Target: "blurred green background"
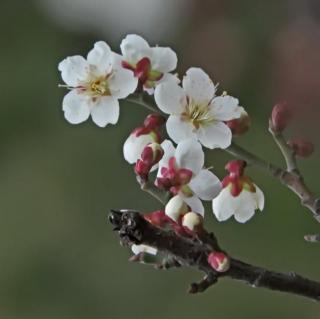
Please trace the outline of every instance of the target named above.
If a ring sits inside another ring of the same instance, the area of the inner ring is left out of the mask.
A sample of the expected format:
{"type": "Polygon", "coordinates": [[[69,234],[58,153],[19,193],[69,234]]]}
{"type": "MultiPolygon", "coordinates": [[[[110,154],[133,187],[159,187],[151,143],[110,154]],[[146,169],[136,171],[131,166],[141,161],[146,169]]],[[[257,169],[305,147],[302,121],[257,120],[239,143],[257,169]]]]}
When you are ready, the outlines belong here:
{"type": "MultiPolygon", "coordinates": [[[[61,81],[57,68],[58,61],[69,55],[86,54],[96,40],[106,40],[116,51],[124,34],[136,32],[146,37],[151,43],[172,46],[179,56],[179,71],[181,75],[190,66],[202,66],[221,87],[239,99],[252,117],[252,129],[238,143],[281,165],[282,159],[267,132],[267,119],[273,104],[284,99],[302,107],[305,121],[298,121],[288,135],[305,135],[318,146],[319,127],[320,9],[318,0],[277,1],[143,0],[66,0],[12,1],[1,0],[0,5],[1,18],[0,83],[1,132],[0,175],[0,256],[0,318],[6,319],[169,318],[304,318],[319,318],[319,306],[310,300],[260,289],[255,289],[231,280],[223,280],[203,294],[192,297],[185,292],[189,283],[200,278],[200,273],[187,269],[164,272],[126,262],[131,252],[119,246],[118,238],[106,221],[109,208],[132,208],[144,211],[159,209],[159,204],[138,189],[132,169],[122,158],[122,144],[130,131],[139,124],[147,113],[138,106],[122,103],[119,125],[100,129],[89,121],[75,127],[64,121],[61,104],[65,91],[56,87],[61,81]]],[[[220,224],[215,220],[208,205],[206,224],[219,238],[224,248],[237,258],[282,271],[293,270],[315,279],[320,279],[320,245],[305,243],[303,234],[320,232],[320,227],[292,193],[259,170],[251,168],[247,171],[266,194],[266,209],[243,226],[231,220],[220,224]]],[[[300,163],[309,185],[320,195],[319,150],[313,157],[300,163]]],[[[213,151],[207,158],[207,165],[213,165],[218,176],[224,177],[224,163],[231,157],[220,151],[213,151]]]]}

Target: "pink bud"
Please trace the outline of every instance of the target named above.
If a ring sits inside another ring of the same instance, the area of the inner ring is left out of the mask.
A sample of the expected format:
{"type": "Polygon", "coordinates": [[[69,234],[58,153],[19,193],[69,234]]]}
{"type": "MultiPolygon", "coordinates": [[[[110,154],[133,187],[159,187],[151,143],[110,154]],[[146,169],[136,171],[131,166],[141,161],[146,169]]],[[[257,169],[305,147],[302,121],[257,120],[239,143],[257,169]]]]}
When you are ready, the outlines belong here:
{"type": "Polygon", "coordinates": [[[162,227],[166,224],[172,220],[167,216],[166,216],[164,211],[160,210],[158,211],[157,211],[146,214],[143,216],[145,220],[146,220],[150,223],[158,227],[162,227]]]}
{"type": "Polygon", "coordinates": [[[279,133],[283,131],[287,126],[292,116],[292,113],[287,103],[279,103],[274,106],[272,111],[270,124],[273,131],[279,133]]]}
{"type": "Polygon", "coordinates": [[[162,116],[158,114],[149,114],[144,121],[144,126],[150,129],[155,129],[161,127],[166,121],[166,119],[162,116]]]}
{"type": "Polygon", "coordinates": [[[244,111],[242,112],[240,118],[231,120],[226,122],[227,126],[231,129],[233,135],[235,136],[239,136],[247,132],[248,131],[251,124],[251,120],[249,116],[246,111],[242,110],[244,111]]]}
{"type": "Polygon", "coordinates": [[[242,160],[231,160],[233,161],[229,161],[226,165],[225,168],[230,174],[234,174],[238,176],[242,176],[244,172],[244,168],[246,167],[246,162],[242,160]]]}
{"type": "Polygon", "coordinates": [[[139,83],[142,84],[144,84],[148,79],[148,75],[151,68],[151,62],[149,58],[145,57],[138,61],[134,70],[134,75],[139,79],[139,83]]]}
{"type": "Polygon", "coordinates": [[[150,165],[146,164],[146,163],[139,159],[136,163],[134,168],[135,172],[138,176],[142,178],[142,180],[148,180],[148,176],[151,168],[150,165]]]}
{"type": "Polygon", "coordinates": [[[313,143],[310,142],[300,138],[295,138],[297,139],[292,139],[287,142],[287,143],[293,150],[295,154],[301,157],[307,158],[308,157],[314,152],[314,147],[313,143]]]}
{"type": "Polygon", "coordinates": [[[164,150],[162,148],[160,144],[156,143],[149,143],[143,150],[141,156],[141,160],[146,164],[150,166],[150,170],[152,166],[156,164],[160,161],[164,154],[164,150]]]}
{"type": "Polygon", "coordinates": [[[225,253],[221,252],[213,252],[211,253],[210,253],[207,260],[211,267],[218,272],[225,272],[229,270],[230,266],[230,259],[225,253]]]}

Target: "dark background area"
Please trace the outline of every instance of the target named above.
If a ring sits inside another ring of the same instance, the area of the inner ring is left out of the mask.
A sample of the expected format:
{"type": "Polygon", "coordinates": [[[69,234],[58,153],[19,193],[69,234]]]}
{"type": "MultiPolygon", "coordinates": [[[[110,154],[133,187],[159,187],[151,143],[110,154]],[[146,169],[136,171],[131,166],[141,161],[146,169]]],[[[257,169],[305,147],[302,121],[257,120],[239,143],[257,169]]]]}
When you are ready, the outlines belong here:
{"type": "MultiPolygon", "coordinates": [[[[1,18],[0,83],[1,124],[0,129],[0,318],[15,319],[185,318],[319,318],[319,305],[306,299],[249,287],[235,281],[223,280],[202,295],[190,296],[185,292],[189,283],[200,278],[200,273],[186,269],[164,272],[126,262],[131,252],[120,247],[117,238],[106,221],[109,208],[132,208],[147,212],[158,209],[160,205],[137,187],[132,169],[122,158],[122,144],[131,130],[139,124],[147,113],[137,106],[122,102],[119,125],[100,129],[90,121],[75,127],[64,121],[61,104],[65,91],[57,86],[61,81],[56,65],[67,55],[81,54],[85,56],[96,40],[106,40],[117,52],[121,39],[128,33],[138,33],[146,37],[151,44],[170,45],[178,54],[180,75],[190,66],[202,66],[220,86],[230,94],[238,97],[252,118],[251,130],[237,141],[261,156],[279,164],[284,162],[267,131],[268,115],[276,101],[286,100],[302,109],[301,117],[287,135],[308,137],[319,148],[320,48],[320,6],[318,0],[284,1],[163,1],[67,0],[11,1],[1,0],[0,5],[1,18]]],[[[243,226],[232,220],[222,223],[216,221],[207,204],[206,227],[214,231],[227,251],[238,258],[281,271],[296,271],[315,279],[320,278],[319,245],[306,243],[302,237],[307,233],[318,233],[320,229],[307,210],[301,207],[297,198],[288,190],[257,169],[251,168],[247,171],[266,194],[266,209],[243,226]]],[[[314,156],[299,163],[309,185],[320,195],[319,150],[314,156]]],[[[230,157],[221,151],[214,151],[207,155],[207,165],[214,165],[216,174],[221,178],[225,175],[224,164],[230,157]]]]}

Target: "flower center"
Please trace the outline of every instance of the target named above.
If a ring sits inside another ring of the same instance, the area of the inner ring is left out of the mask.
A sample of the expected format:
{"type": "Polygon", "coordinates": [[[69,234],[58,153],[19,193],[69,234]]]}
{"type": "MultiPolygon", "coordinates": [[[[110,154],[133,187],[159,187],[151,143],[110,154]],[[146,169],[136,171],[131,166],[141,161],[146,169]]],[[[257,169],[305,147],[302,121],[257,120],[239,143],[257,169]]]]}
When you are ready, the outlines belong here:
{"type": "Polygon", "coordinates": [[[249,192],[254,193],[256,192],[256,188],[254,184],[251,179],[247,176],[236,176],[232,174],[224,178],[222,182],[223,188],[228,187],[229,187],[231,195],[236,198],[243,190],[245,190],[249,192]]]}
{"type": "Polygon", "coordinates": [[[169,160],[168,167],[161,167],[161,173],[162,177],[158,177],[156,182],[158,186],[160,186],[165,189],[169,190],[172,194],[177,195],[180,191],[186,196],[192,196],[193,194],[189,186],[188,185],[191,180],[193,173],[191,170],[177,167],[175,157],[171,157],[169,160]]]}
{"type": "Polygon", "coordinates": [[[214,119],[210,113],[208,104],[199,104],[189,98],[187,104],[183,113],[182,114],[182,118],[184,121],[188,121],[192,123],[195,128],[197,129],[201,126],[205,125],[214,121],[214,119]]]}
{"type": "Polygon", "coordinates": [[[106,77],[102,77],[104,78],[99,78],[94,80],[89,83],[88,90],[93,96],[104,96],[111,95],[111,93],[109,87],[108,82],[106,77]]]}

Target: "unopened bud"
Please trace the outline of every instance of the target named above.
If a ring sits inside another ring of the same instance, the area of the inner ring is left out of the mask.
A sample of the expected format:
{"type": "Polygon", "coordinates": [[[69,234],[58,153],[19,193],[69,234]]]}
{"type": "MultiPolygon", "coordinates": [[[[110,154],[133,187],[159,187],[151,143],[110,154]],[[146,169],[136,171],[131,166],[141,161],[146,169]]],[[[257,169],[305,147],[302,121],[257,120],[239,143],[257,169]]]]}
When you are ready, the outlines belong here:
{"type": "Polygon", "coordinates": [[[240,118],[234,119],[226,122],[227,126],[231,129],[233,135],[238,136],[239,136],[247,132],[251,125],[251,120],[247,112],[242,108],[242,110],[240,118]]]}
{"type": "Polygon", "coordinates": [[[123,151],[124,157],[130,164],[134,164],[140,158],[141,154],[145,147],[147,145],[154,142],[158,141],[157,137],[152,131],[148,129],[143,127],[139,127],[134,130],[129,136],[126,140],[123,146],[123,151]]]}
{"type": "Polygon", "coordinates": [[[151,169],[150,165],[146,164],[146,163],[139,159],[136,163],[134,169],[135,173],[143,180],[147,180],[148,178],[149,173],[151,169]]]}
{"type": "Polygon", "coordinates": [[[160,161],[164,154],[164,150],[162,148],[160,144],[156,143],[150,143],[144,148],[141,155],[141,159],[143,162],[151,167],[156,164],[160,161]]]}
{"type": "Polygon", "coordinates": [[[173,197],[172,197],[166,205],[165,210],[165,214],[169,217],[176,222],[180,219],[179,218],[188,212],[188,207],[186,203],[184,202],[182,197],[178,195],[177,195],[173,197]]]}
{"type": "Polygon", "coordinates": [[[230,259],[225,253],[221,252],[213,252],[211,253],[210,253],[207,260],[211,267],[218,272],[225,272],[229,270],[230,266],[230,259]]]}
{"type": "Polygon", "coordinates": [[[143,215],[144,219],[148,221],[150,223],[158,227],[162,227],[167,223],[169,219],[168,216],[166,216],[164,211],[160,210],[158,211],[153,212],[143,215]]]}
{"type": "Polygon", "coordinates": [[[241,160],[233,160],[231,161],[230,161],[226,164],[225,169],[231,174],[235,174],[239,176],[243,175],[244,171],[245,168],[247,164],[245,161],[241,160]]]}
{"type": "Polygon", "coordinates": [[[200,215],[194,212],[189,212],[185,214],[182,219],[182,226],[193,232],[198,230],[202,228],[203,221],[203,217],[200,215]]]}
{"type": "Polygon", "coordinates": [[[149,114],[144,121],[144,126],[150,129],[155,129],[160,127],[165,124],[166,119],[162,116],[158,114],[149,114]]]}
{"type": "Polygon", "coordinates": [[[306,140],[298,138],[295,139],[289,140],[287,143],[293,150],[296,156],[297,155],[305,158],[310,156],[314,151],[314,144],[306,140]]]}
{"type": "Polygon", "coordinates": [[[291,110],[290,110],[288,105],[285,103],[279,103],[274,106],[272,112],[270,122],[270,127],[274,132],[281,133],[287,126],[291,118],[292,114],[291,110]]]}

